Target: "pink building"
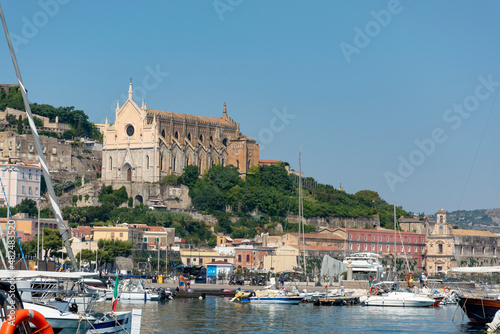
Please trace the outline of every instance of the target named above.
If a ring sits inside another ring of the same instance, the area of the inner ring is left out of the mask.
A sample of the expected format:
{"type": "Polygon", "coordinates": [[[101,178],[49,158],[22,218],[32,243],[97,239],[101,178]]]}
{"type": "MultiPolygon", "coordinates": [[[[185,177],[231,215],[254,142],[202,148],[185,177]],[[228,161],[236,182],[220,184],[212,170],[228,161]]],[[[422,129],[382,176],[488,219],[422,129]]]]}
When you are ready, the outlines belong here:
{"type": "Polygon", "coordinates": [[[382,254],[392,254],[397,253],[400,257],[405,255],[409,258],[416,259],[418,267],[422,267],[425,254],[425,235],[411,232],[396,232],[389,230],[355,229],[346,229],[348,249],[351,253],[358,252],[370,252],[382,254]]]}

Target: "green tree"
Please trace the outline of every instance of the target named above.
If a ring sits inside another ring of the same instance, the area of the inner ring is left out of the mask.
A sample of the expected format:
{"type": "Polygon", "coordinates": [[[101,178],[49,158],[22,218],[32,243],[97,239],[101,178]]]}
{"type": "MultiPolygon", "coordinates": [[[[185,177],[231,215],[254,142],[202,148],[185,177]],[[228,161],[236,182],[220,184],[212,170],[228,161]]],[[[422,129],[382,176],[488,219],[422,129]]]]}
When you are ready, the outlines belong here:
{"type": "Polygon", "coordinates": [[[24,133],[23,132],[23,122],[22,117],[23,116],[19,115],[17,123],[17,132],[20,134],[24,133]]]}
{"type": "Polygon", "coordinates": [[[25,213],[29,215],[27,216],[33,217],[37,216],[38,208],[37,209],[37,204],[34,200],[26,198],[21,201],[21,203],[16,206],[16,211],[19,213],[25,213]]]}
{"type": "MultiPolygon", "coordinates": [[[[50,255],[52,251],[56,250],[62,247],[62,239],[58,230],[57,229],[53,230],[54,229],[43,228],[43,248],[42,253],[43,251],[42,257],[45,261],[46,260],[48,255],[50,255]]],[[[41,243],[40,246],[41,248],[41,243]]]]}
{"type": "Polygon", "coordinates": [[[187,186],[191,189],[199,178],[199,173],[198,166],[192,165],[190,165],[185,168],[184,172],[181,177],[181,183],[187,186]]]}

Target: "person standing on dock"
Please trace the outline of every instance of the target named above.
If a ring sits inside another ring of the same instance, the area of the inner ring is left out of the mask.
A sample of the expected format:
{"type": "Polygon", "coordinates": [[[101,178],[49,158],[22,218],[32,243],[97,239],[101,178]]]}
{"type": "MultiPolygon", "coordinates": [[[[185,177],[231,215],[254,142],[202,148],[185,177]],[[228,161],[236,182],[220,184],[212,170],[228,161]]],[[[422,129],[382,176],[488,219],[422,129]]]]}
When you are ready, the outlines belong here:
{"type": "Polygon", "coordinates": [[[184,275],[183,277],[182,272],[179,277],[179,286],[180,290],[185,291],[185,282],[184,282],[185,280],[184,275]]]}

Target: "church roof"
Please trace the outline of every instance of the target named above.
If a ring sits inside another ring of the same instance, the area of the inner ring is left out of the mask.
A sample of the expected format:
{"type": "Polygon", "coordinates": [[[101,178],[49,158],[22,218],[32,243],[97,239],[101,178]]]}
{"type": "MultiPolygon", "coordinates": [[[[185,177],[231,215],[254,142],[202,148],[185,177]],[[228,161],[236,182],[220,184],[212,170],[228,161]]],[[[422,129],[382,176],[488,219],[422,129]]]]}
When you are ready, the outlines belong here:
{"type": "Polygon", "coordinates": [[[491,237],[497,237],[497,235],[491,232],[487,231],[471,230],[458,229],[454,229],[452,230],[454,235],[469,236],[491,237]]]}
{"type": "Polygon", "coordinates": [[[210,123],[214,123],[226,127],[235,127],[235,123],[232,123],[224,119],[211,117],[194,115],[164,111],[157,110],[151,109],[147,109],[147,114],[155,114],[159,117],[172,117],[175,119],[182,121],[185,119],[188,121],[195,122],[198,120],[198,122],[210,123]]]}

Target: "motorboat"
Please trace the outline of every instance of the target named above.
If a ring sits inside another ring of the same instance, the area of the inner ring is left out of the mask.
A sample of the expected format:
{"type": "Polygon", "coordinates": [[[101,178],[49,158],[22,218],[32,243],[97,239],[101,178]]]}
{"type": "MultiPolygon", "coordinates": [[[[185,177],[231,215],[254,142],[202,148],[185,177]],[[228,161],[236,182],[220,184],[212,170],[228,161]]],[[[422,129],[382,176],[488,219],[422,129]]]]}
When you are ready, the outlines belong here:
{"type": "Polygon", "coordinates": [[[392,291],[379,295],[371,295],[362,303],[366,306],[377,306],[400,307],[429,307],[435,303],[434,299],[424,295],[415,294],[409,289],[400,289],[402,290],[392,291]]]}
{"type": "Polygon", "coordinates": [[[342,262],[347,265],[350,263],[352,268],[353,279],[358,280],[368,280],[370,275],[378,280],[382,279],[384,271],[384,267],[380,260],[380,255],[375,253],[366,252],[364,253],[355,253],[348,256],[342,262]]]}
{"type": "Polygon", "coordinates": [[[303,299],[303,297],[296,294],[288,294],[288,292],[283,290],[265,289],[267,290],[260,290],[255,292],[245,293],[241,291],[237,293],[233,299],[233,301],[238,301],[242,303],[263,304],[299,304],[303,299]]]}

